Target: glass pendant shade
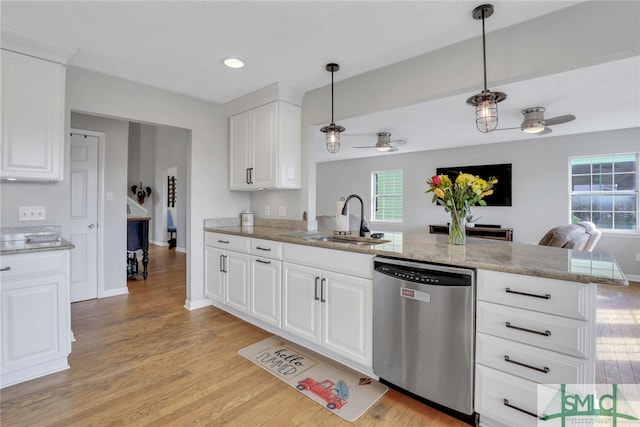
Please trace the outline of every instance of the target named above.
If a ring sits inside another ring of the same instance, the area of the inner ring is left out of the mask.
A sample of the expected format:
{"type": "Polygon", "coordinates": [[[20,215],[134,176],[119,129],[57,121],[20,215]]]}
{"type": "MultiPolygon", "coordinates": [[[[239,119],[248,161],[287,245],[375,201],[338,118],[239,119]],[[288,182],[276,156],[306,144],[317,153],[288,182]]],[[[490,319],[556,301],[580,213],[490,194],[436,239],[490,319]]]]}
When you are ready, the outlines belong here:
{"type": "Polygon", "coordinates": [[[335,123],[331,123],[330,125],[325,127],[321,128],[321,131],[326,133],[326,146],[328,151],[333,154],[337,153],[340,149],[340,133],[346,129],[344,127],[335,125],[335,123]]]}
{"type": "Polygon", "coordinates": [[[496,129],[498,122],[498,106],[493,96],[485,96],[483,100],[476,105],[476,123],[477,129],[484,133],[488,133],[496,129]]]}

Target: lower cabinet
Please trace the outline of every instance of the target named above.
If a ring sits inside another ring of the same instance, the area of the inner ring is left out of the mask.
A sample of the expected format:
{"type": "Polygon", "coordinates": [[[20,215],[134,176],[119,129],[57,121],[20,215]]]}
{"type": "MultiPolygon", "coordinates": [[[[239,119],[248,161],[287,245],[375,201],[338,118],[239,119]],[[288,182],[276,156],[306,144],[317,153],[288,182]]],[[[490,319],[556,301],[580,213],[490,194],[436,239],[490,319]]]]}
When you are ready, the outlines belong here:
{"type": "Polygon", "coordinates": [[[475,409],[483,426],[538,426],[538,416],[537,388],[539,384],[595,384],[595,307],[596,285],[571,282],[491,271],[477,270],[476,362],[475,409]]]}
{"type": "Polygon", "coordinates": [[[71,340],[69,282],[69,255],[66,250],[2,256],[2,267],[0,295],[1,303],[1,388],[69,368],[67,358],[71,350],[71,340]]]}
{"type": "Polygon", "coordinates": [[[277,328],[281,328],[281,317],[282,261],[263,257],[251,256],[251,316],[277,328]]]}
{"type": "Polygon", "coordinates": [[[215,301],[221,302],[226,305],[243,313],[249,313],[250,301],[249,297],[250,287],[250,271],[249,238],[213,233],[207,233],[205,237],[205,295],[215,301]]]}

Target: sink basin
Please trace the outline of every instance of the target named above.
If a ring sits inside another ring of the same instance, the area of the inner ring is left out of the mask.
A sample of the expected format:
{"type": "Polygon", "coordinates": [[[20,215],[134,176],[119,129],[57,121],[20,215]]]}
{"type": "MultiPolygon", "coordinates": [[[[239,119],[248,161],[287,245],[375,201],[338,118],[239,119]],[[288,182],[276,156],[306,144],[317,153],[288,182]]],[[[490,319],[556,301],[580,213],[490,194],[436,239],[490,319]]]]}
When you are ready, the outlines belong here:
{"type": "Polygon", "coordinates": [[[336,236],[314,235],[306,237],[307,240],[316,241],[345,244],[352,245],[357,245],[364,246],[381,244],[390,242],[389,240],[375,239],[363,237],[336,236]]]}

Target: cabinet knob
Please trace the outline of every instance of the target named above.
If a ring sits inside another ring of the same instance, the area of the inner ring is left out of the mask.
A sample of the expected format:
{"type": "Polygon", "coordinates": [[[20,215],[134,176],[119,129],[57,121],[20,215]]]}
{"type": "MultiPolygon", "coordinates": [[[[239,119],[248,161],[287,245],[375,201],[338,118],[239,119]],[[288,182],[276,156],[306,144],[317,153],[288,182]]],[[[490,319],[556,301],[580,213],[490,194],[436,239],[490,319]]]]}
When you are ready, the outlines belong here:
{"type": "Polygon", "coordinates": [[[95,224],[92,223],[88,225],[88,228],[91,229],[95,228],[95,224]]]}
{"type": "Polygon", "coordinates": [[[4,267],[0,269],[0,271],[8,271],[12,268],[9,266],[5,267],[4,267]]]}

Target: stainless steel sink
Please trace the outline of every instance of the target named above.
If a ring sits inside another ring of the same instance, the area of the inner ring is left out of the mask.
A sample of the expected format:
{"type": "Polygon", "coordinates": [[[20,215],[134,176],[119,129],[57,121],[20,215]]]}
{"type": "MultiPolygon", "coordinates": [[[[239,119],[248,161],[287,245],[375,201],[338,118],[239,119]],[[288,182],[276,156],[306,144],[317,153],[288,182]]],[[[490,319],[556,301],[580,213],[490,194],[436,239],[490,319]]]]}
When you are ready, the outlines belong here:
{"type": "Polygon", "coordinates": [[[363,237],[336,236],[314,235],[306,237],[307,240],[316,241],[335,243],[364,246],[381,244],[390,242],[389,240],[375,239],[363,237]]]}

